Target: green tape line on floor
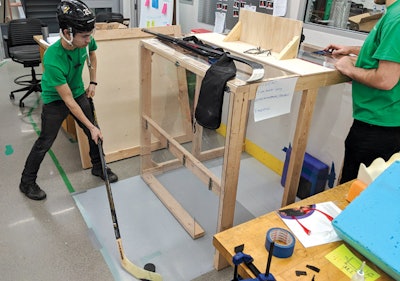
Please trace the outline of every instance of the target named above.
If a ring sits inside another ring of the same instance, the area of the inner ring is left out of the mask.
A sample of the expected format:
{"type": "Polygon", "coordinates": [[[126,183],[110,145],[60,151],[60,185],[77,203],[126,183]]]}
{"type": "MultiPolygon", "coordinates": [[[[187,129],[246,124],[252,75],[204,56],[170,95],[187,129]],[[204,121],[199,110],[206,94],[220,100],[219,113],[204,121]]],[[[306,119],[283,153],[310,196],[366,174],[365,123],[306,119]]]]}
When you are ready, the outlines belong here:
{"type": "Polygon", "coordinates": [[[8,62],[5,60],[1,61],[0,62],[0,67],[6,64],[8,62]]]}
{"type": "MultiPolygon", "coordinates": [[[[66,174],[59,162],[53,151],[50,149],[48,152],[52,160],[60,174],[69,192],[72,193],[76,191],[73,187],[66,174]]],[[[29,120],[33,128],[39,137],[41,131],[40,130],[35,122],[32,117],[32,111],[37,108],[39,104],[40,99],[39,97],[36,101],[35,105],[29,110],[28,114],[29,120]]]]}

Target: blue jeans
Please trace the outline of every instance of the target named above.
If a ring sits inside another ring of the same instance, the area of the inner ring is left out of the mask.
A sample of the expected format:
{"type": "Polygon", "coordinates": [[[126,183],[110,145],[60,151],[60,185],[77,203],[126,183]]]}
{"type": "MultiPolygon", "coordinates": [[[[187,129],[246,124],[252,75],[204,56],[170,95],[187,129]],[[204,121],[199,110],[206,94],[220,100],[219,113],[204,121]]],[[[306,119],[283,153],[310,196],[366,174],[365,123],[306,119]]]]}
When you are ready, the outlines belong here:
{"type": "MultiPolygon", "coordinates": [[[[21,182],[25,184],[30,184],[35,183],[40,166],[46,154],[54,142],[64,120],[70,112],[64,101],[60,100],[43,105],[41,116],[42,123],[40,135],[34,144],[26,161],[22,175],[21,182]]],[[[88,138],[90,150],[89,154],[94,169],[101,169],[101,162],[98,147],[91,138],[90,131],[78,120],[74,117],[80,127],[81,127],[88,138]]],[[[94,116],[88,99],[85,93],[75,99],[88,119],[93,123],[94,121],[94,116]]]]}
{"type": "Polygon", "coordinates": [[[359,167],[361,163],[365,164],[368,167],[375,159],[380,157],[387,161],[395,153],[400,151],[400,127],[385,127],[372,125],[356,120],[354,120],[347,137],[345,141],[345,152],[344,161],[340,183],[344,183],[357,178],[359,167]]]}

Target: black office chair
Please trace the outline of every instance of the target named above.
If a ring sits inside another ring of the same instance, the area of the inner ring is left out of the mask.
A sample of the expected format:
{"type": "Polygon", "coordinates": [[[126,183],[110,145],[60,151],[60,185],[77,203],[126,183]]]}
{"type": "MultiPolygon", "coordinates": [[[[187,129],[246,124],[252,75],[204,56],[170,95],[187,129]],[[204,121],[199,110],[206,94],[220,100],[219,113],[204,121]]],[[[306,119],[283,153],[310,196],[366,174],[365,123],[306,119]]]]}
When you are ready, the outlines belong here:
{"type": "Polygon", "coordinates": [[[20,107],[24,107],[23,100],[34,92],[41,92],[41,80],[37,78],[37,75],[34,68],[40,65],[41,61],[39,45],[33,38],[33,36],[42,34],[42,24],[41,20],[33,18],[29,18],[25,19],[19,19],[11,20],[8,24],[8,32],[6,40],[8,53],[9,57],[14,61],[22,64],[26,67],[31,67],[31,75],[23,75],[16,78],[14,82],[19,85],[26,86],[20,89],[10,92],[10,99],[13,100],[15,99],[14,93],[23,91],[27,91],[24,96],[20,99],[19,104],[20,107]]]}

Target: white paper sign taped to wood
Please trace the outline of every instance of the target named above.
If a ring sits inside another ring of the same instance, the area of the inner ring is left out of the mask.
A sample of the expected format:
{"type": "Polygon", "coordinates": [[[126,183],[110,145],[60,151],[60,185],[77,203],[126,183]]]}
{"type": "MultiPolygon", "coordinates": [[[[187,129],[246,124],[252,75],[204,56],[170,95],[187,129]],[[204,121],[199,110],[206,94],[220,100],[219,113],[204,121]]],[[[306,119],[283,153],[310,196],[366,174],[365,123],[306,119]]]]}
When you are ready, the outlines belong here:
{"type": "Polygon", "coordinates": [[[254,101],[254,121],[256,122],[289,113],[290,111],[293,96],[295,87],[298,77],[289,77],[291,78],[286,78],[269,81],[262,83],[258,88],[256,93],[256,97],[254,101]]]}
{"type": "Polygon", "coordinates": [[[219,12],[215,12],[215,23],[213,32],[218,33],[223,33],[225,29],[226,17],[226,13],[219,12]]]}
{"type": "Polygon", "coordinates": [[[279,16],[284,17],[286,15],[287,9],[287,0],[275,0],[273,4],[274,5],[273,14],[275,16],[279,16]]]}

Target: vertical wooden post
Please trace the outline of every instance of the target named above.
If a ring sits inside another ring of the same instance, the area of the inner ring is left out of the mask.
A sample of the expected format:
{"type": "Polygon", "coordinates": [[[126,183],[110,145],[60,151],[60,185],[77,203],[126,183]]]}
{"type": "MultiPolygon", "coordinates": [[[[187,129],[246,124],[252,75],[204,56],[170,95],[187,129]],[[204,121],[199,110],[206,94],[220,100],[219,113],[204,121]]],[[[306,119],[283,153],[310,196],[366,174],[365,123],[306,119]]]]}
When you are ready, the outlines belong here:
{"type": "MultiPolygon", "coordinates": [[[[192,153],[195,157],[199,159],[200,158],[202,143],[203,127],[197,124],[194,124],[194,134],[193,132],[194,137],[193,138],[192,153]]],[[[203,77],[196,75],[196,81],[195,94],[193,104],[193,117],[194,115],[195,109],[196,109],[200,91],[201,86],[203,77]]]]}
{"type": "Polygon", "coordinates": [[[284,192],[281,205],[282,207],[295,202],[297,192],[301,174],[302,166],[306,149],[309,132],[318,91],[318,89],[303,90],[301,101],[297,122],[290,158],[287,171],[284,192]]]}
{"type": "Polygon", "coordinates": [[[178,97],[180,105],[180,109],[182,113],[183,118],[182,119],[184,123],[183,126],[185,131],[185,135],[191,136],[192,134],[191,115],[189,103],[188,87],[187,80],[187,75],[186,70],[184,67],[178,66],[177,69],[178,84],[179,88],[179,93],[178,97]]]}
{"type": "MultiPolygon", "coordinates": [[[[22,6],[21,2],[11,2],[10,0],[6,0],[8,1],[5,4],[5,6],[8,6],[9,20],[12,20],[13,19],[12,10],[13,7],[17,7],[17,8],[22,6]]],[[[4,15],[4,18],[7,19],[6,15],[4,15]]],[[[4,8],[4,11],[6,11],[6,8],[4,8]]],[[[4,21],[7,22],[7,20],[4,21]]]]}
{"type": "Polygon", "coordinates": [[[151,51],[141,46],[140,50],[141,54],[140,72],[140,92],[141,90],[140,99],[140,113],[142,126],[141,127],[141,136],[140,171],[142,176],[144,170],[152,167],[151,152],[151,134],[150,130],[147,125],[147,121],[142,118],[143,114],[144,114],[150,117],[151,115],[151,70],[152,66],[151,59],[151,51]]]}
{"type": "MultiPolygon", "coordinates": [[[[220,232],[230,228],[233,226],[235,207],[239,174],[241,157],[245,135],[247,118],[249,107],[249,87],[242,87],[240,92],[231,92],[229,99],[229,108],[227,124],[227,131],[226,135],[224,156],[221,183],[221,191],[219,201],[219,206],[217,232],[220,232]]],[[[218,270],[225,267],[229,264],[217,250],[214,257],[214,267],[218,270]]]]}

